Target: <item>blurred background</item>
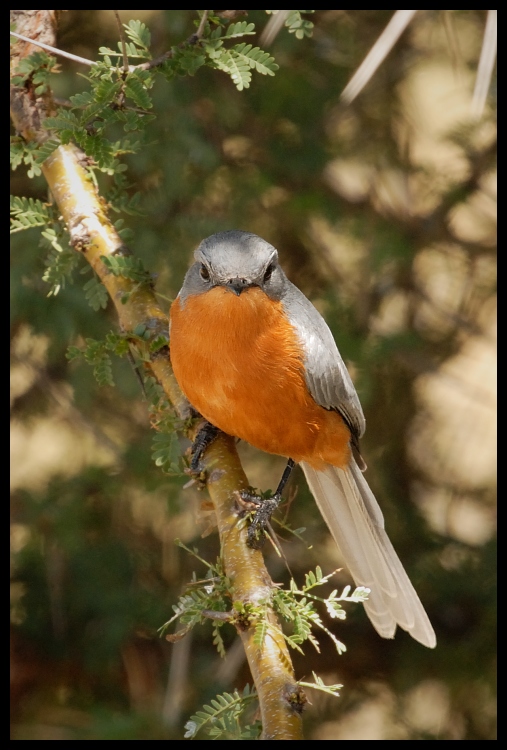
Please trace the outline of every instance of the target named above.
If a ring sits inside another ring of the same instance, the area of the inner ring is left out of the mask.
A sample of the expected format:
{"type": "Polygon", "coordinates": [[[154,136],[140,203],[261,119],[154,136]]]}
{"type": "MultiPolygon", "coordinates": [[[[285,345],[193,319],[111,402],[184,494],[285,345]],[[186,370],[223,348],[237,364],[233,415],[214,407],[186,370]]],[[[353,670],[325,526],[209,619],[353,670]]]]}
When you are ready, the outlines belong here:
{"type": "MultiPolygon", "coordinates": [[[[482,116],[472,117],[472,99],[488,11],[420,11],[357,99],[345,107],[339,95],[391,18],[393,11],[317,11],[313,38],[299,40],[282,29],[267,48],[281,67],[274,78],[254,75],[250,89],[239,93],[226,74],[201,67],[196,76],[157,82],[154,89],[156,120],[150,127],[147,147],[127,160],[132,191],[141,190],[144,215],[123,217],[132,232],[131,247],[153,274],[164,306],[176,295],[196,244],[213,232],[236,228],[259,234],[278,248],[285,271],[325,316],[356,384],[368,423],[363,445],[370,483],[384,512],[388,533],[434,625],[438,643],[430,652],[400,630],[393,641],[380,640],[359,605],[347,605],[347,621],[325,623],[349,649],[340,657],[323,634],[320,655],[308,645],[305,657],[294,655],[296,676],[310,681],[312,669],[328,683],[343,683],[340,699],[312,692],[304,720],[307,739],[495,740],[496,591],[495,587],[496,411],[496,76],[482,116]]],[[[95,314],[85,299],[82,275],[52,298],[43,279],[45,253],[34,230],[12,236],[11,392],[11,739],[181,739],[186,719],[217,693],[243,687],[251,679],[233,628],[222,628],[229,655],[222,661],[212,646],[211,625],[203,626],[175,645],[157,636],[193,571],[202,576],[205,568],[173,543],[176,536],[214,563],[219,550],[215,533],[201,539],[203,494],[184,488],[184,478],[164,475],[151,460],[152,429],[136,377],[126,360],[115,363],[116,388],[98,388],[88,365],[66,362],[66,348],[117,329],[113,308],[95,314]]],[[[299,581],[318,563],[326,574],[340,566],[340,557],[298,471],[291,488],[298,490],[288,519],[294,528],[306,527],[304,543],[290,537],[282,544],[293,576],[299,581]]],[[[94,60],[101,44],[116,48],[117,30],[112,10],[63,12],[58,33],[59,47],[94,60]]],[[[122,20],[141,19],[151,28],[154,56],[185,40],[194,30],[195,11],[138,11],[120,11],[122,20]]],[[[251,485],[275,488],[285,461],[239,445],[251,485]]],[[[64,99],[84,87],[83,67],[60,58],[61,73],[51,81],[56,95],[64,99]]],[[[28,180],[20,168],[12,176],[12,193],[47,199],[44,180],[28,180]]],[[[267,563],[274,581],[288,583],[286,564],[266,548],[267,563]]],[[[271,16],[251,10],[248,15],[260,34],[271,16]]],[[[352,582],[344,569],[329,590],[352,582]]]]}

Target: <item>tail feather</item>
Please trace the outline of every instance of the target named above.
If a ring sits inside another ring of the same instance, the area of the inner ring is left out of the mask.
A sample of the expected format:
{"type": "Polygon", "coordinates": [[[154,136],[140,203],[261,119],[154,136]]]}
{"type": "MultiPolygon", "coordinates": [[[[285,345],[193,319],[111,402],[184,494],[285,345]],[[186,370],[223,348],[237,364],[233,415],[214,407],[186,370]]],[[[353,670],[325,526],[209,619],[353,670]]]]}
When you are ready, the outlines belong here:
{"type": "Polygon", "coordinates": [[[372,591],[364,605],[369,618],[377,631],[383,638],[393,638],[398,625],[423,645],[432,648],[436,645],[436,637],[426,613],[384,529],[384,521],[381,509],[353,458],[348,468],[342,469],[329,465],[318,471],[303,461],[301,465],[321,513],[341,551],[356,585],[369,587],[372,591]]]}

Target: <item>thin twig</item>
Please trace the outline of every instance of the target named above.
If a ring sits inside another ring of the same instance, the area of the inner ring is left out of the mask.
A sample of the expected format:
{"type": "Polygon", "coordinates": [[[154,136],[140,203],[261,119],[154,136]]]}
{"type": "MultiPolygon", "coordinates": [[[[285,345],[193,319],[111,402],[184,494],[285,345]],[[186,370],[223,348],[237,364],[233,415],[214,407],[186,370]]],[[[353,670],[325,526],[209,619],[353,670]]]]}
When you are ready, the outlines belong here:
{"type": "Polygon", "coordinates": [[[388,24],[371,49],[342,93],[341,98],[344,103],[349,104],[356,98],[369,81],[417,12],[417,10],[396,10],[396,11],[388,24]]]}
{"type": "Polygon", "coordinates": [[[204,10],[201,19],[199,26],[195,35],[199,40],[202,36],[204,31],[205,25],[207,21],[209,13],[209,10],[204,10]]]}
{"type": "Polygon", "coordinates": [[[453,68],[454,74],[459,84],[461,80],[460,72],[463,64],[463,58],[459,46],[459,41],[455,29],[453,20],[452,11],[448,10],[441,10],[441,16],[445,33],[447,38],[449,50],[453,68]]]}
{"type": "Polygon", "coordinates": [[[497,45],[497,10],[488,10],[488,13],[479,63],[472,103],[472,116],[478,118],[482,115],[484,109],[491,80],[496,57],[497,45]]]}
{"type": "Polygon", "coordinates": [[[271,45],[282,28],[290,11],[286,10],[278,10],[275,14],[270,17],[259,38],[259,43],[263,48],[271,45]]]}
{"type": "Polygon", "coordinates": [[[34,40],[12,31],[10,31],[10,35],[25,42],[30,43],[54,54],[61,56],[88,66],[92,66],[96,63],[89,60],[73,54],[64,51],[43,43],[34,40]]]}
{"type": "Polygon", "coordinates": [[[193,634],[191,630],[182,640],[173,644],[171,651],[171,657],[169,671],[164,699],[162,711],[162,721],[168,727],[174,727],[179,725],[182,712],[184,709],[188,692],[189,670],[193,634]]]}
{"type": "Polygon", "coordinates": [[[126,45],[124,32],[123,27],[118,11],[114,10],[113,12],[115,16],[118,28],[122,50],[123,60],[123,68],[125,76],[129,71],[129,66],[126,45]]]}

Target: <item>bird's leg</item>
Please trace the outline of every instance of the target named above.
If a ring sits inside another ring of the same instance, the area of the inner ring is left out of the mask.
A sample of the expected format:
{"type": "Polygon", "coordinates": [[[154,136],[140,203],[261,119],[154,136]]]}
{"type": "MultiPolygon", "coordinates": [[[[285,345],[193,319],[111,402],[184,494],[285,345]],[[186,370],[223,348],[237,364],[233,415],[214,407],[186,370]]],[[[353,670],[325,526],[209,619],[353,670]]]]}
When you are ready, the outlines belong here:
{"type": "Polygon", "coordinates": [[[247,542],[248,546],[255,549],[259,549],[263,546],[265,538],[264,531],[268,525],[273,514],[279,505],[282,499],[282,493],[296,463],[289,457],[287,465],[284,471],[275,493],[269,498],[263,499],[257,495],[253,495],[245,491],[240,493],[241,499],[255,503],[258,507],[251,521],[248,531],[248,537],[247,542]]]}
{"type": "Polygon", "coordinates": [[[191,451],[191,455],[190,470],[192,474],[200,474],[202,470],[201,459],[208,446],[215,440],[219,432],[219,429],[206,420],[199,430],[193,443],[191,451]]]}

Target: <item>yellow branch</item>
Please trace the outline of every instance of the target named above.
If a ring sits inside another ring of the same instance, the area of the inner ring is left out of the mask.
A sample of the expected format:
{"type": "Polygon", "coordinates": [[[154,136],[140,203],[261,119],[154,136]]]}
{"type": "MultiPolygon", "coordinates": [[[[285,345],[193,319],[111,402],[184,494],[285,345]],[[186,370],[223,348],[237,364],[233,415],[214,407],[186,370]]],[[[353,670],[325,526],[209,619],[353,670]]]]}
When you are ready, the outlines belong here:
{"type": "MultiPolygon", "coordinates": [[[[270,600],[273,585],[260,551],[247,548],[245,529],[238,528],[238,513],[234,495],[235,491],[248,488],[248,481],[237,456],[234,438],[223,434],[206,451],[204,462],[208,477],[207,485],[216,511],[225,571],[232,583],[232,596],[243,603],[257,605],[261,602],[270,600]]],[[[293,669],[285,640],[280,631],[280,626],[272,610],[268,607],[268,628],[261,647],[254,640],[254,622],[244,628],[238,627],[259,697],[263,732],[262,739],[303,739],[299,699],[302,692],[295,682],[293,669]]]]}

